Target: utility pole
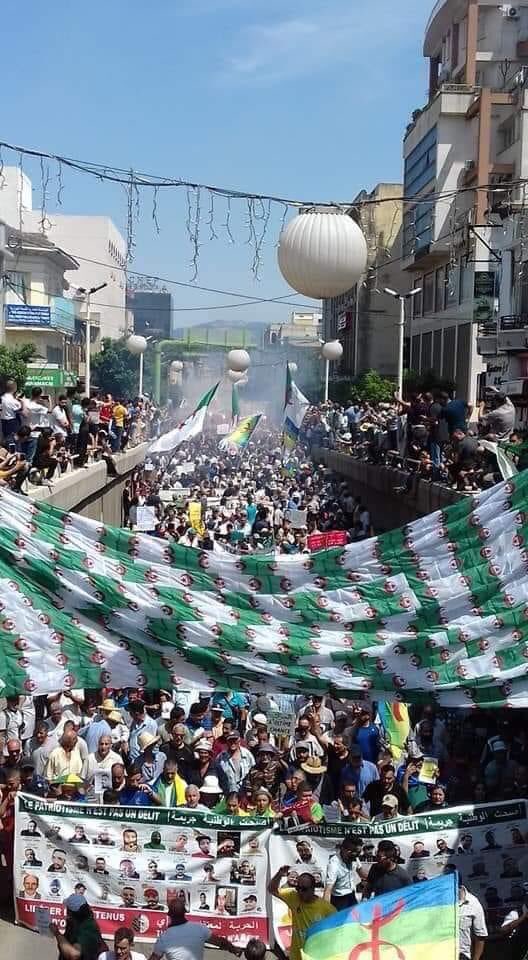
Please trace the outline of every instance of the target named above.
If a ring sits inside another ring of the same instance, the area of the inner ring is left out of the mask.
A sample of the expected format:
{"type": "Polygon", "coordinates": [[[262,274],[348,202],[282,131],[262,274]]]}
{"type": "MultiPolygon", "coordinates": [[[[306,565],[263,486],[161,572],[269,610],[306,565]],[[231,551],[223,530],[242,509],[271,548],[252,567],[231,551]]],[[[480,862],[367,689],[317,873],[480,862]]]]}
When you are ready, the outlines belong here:
{"type": "Polygon", "coordinates": [[[91,296],[95,293],[103,289],[107,286],[106,281],[98,286],[87,289],[82,287],[78,288],[78,292],[84,296],[85,309],[86,313],[85,324],[85,340],[86,344],[85,351],[85,392],[87,397],[90,398],[91,380],[91,309],[90,311],[91,296]]]}

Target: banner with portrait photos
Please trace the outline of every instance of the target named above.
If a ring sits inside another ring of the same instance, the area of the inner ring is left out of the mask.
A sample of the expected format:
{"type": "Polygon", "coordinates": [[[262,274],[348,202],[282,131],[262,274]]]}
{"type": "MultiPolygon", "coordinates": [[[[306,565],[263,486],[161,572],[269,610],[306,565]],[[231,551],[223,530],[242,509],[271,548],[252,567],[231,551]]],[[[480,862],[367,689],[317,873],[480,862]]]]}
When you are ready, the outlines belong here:
{"type": "Polygon", "coordinates": [[[32,796],[17,794],[14,860],[14,896],[17,922],[37,930],[43,906],[53,921],[65,924],[64,898],[75,892],[85,896],[106,939],[121,926],[133,927],[138,941],[153,941],[167,926],[167,903],[177,897],[184,899],[190,919],[206,923],[214,934],[226,936],[242,947],[254,936],[269,943],[267,900],[268,841],[270,832],[263,820],[187,812],[172,808],[107,806],[45,801],[32,796]]]}
{"type": "MultiPolygon", "coordinates": [[[[503,803],[451,808],[441,812],[404,817],[384,823],[331,823],[283,829],[273,833],[270,839],[270,869],[272,876],[281,866],[290,865],[290,872],[283,882],[284,887],[294,885],[300,873],[308,872],[315,876],[318,895],[322,895],[328,860],[338,849],[344,837],[351,834],[359,835],[363,839],[359,865],[368,870],[375,858],[379,840],[393,840],[399,851],[399,862],[408,872],[414,884],[457,870],[464,883],[482,902],[490,931],[497,929],[508,912],[526,901],[523,879],[528,877],[528,825],[526,800],[503,803]]],[[[272,910],[275,941],[287,953],[290,945],[290,915],[287,907],[274,897],[272,910]]],[[[357,895],[361,899],[361,884],[358,876],[357,895]]]]}

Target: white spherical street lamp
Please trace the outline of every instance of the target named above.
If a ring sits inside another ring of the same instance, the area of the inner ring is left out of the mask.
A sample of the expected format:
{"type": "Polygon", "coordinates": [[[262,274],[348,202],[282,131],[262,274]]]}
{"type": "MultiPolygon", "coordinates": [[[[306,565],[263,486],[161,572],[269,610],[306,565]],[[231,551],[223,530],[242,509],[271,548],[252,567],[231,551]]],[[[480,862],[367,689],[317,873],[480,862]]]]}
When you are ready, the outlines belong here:
{"type": "Polygon", "coordinates": [[[282,275],[289,285],[300,294],[316,299],[331,298],[345,293],[356,284],[366,269],[367,261],[367,246],[365,238],[359,226],[342,208],[314,208],[298,215],[285,227],[279,238],[278,261],[282,275]]]}
{"type": "Polygon", "coordinates": [[[139,396],[142,397],[143,393],[143,376],[144,354],[148,346],[147,339],[140,335],[133,334],[126,340],[126,346],[129,352],[133,355],[139,356],[139,396]]]}
{"type": "Polygon", "coordinates": [[[341,344],[337,339],[324,343],[321,350],[321,354],[325,361],[325,403],[328,403],[329,387],[329,371],[330,363],[339,360],[343,353],[343,348],[341,344]]]}
{"type": "Polygon", "coordinates": [[[171,368],[174,372],[179,373],[183,371],[183,362],[178,360],[176,360],[171,362],[171,368]]]}
{"type": "Polygon", "coordinates": [[[146,351],[147,347],[147,342],[146,338],[140,335],[133,334],[127,339],[126,344],[128,351],[134,355],[141,355],[146,351]]]}
{"type": "Polygon", "coordinates": [[[298,367],[297,363],[293,362],[289,362],[288,365],[289,370],[292,375],[298,372],[298,367]]]}
{"type": "Polygon", "coordinates": [[[234,349],[229,352],[227,358],[229,370],[231,371],[243,373],[249,368],[251,360],[249,353],[243,349],[234,349]]]}

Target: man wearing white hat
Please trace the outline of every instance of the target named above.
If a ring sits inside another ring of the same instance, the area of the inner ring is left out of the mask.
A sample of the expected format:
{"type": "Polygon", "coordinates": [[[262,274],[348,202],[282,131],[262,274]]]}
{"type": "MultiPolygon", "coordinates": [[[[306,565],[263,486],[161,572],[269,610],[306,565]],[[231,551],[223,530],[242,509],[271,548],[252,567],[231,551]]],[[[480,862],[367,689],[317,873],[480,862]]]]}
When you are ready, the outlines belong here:
{"type": "Polygon", "coordinates": [[[218,779],[216,775],[210,774],[205,777],[203,783],[200,788],[200,798],[203,804],[209,809],[215,806],[219,800],[223,792],[218,779]]]}
{"type": "Polygon", "coordinates": [[[141,752],[136,762],[140,766],[142,775],[143,782],[152,785],[162,773],[166,759],[166,755],[157,750],[160,739],[159,735],[153,733],[149,731],[142,731],[137,738],[137,743],[141,752]]]}

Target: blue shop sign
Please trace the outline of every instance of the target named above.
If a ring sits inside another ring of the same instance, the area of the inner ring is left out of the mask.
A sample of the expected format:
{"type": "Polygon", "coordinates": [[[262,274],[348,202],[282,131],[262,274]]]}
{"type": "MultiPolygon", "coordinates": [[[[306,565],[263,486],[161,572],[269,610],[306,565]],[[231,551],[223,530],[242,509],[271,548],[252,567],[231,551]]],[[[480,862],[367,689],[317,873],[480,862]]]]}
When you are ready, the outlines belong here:
{"type": "Polygon", "coordinates": [[[47,327],[51,327],[51,310],[49,306],[34,306],[23,304],[6,304],[6,325],[47,327]]]}

